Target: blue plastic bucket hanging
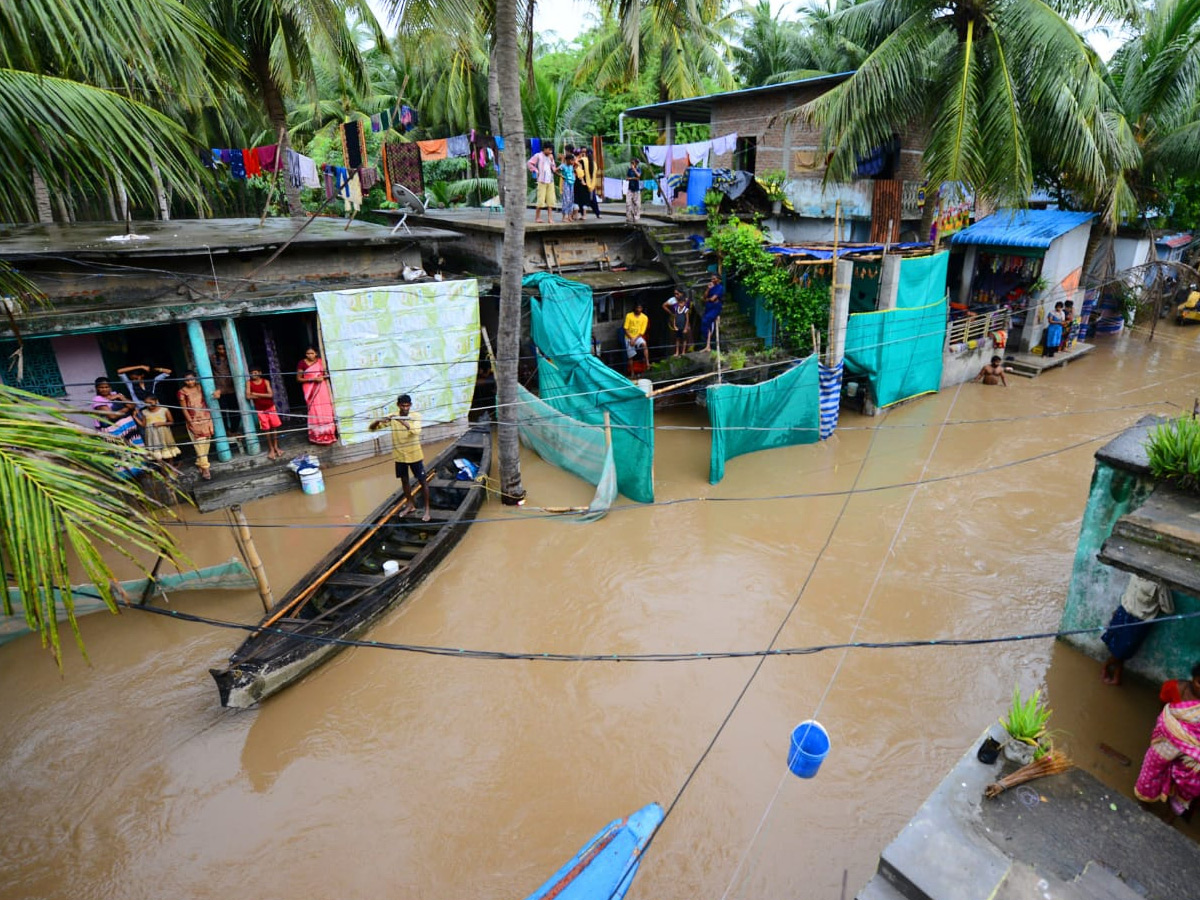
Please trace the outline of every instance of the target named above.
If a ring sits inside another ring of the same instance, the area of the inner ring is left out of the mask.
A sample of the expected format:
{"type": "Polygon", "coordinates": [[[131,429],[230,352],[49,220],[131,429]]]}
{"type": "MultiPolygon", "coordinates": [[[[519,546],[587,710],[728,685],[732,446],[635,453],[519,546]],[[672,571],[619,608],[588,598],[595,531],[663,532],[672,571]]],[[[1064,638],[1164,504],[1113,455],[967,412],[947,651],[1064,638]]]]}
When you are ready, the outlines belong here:
{"type": "Polygon", "coordinates": [[[788,760],[788,767],[791,772],[801,778],[814,778],[830,749],[830,742],[828,734],[820,724],[813,720],[806,720],[795,727],[792,732],[790,750],[788,760]]]}

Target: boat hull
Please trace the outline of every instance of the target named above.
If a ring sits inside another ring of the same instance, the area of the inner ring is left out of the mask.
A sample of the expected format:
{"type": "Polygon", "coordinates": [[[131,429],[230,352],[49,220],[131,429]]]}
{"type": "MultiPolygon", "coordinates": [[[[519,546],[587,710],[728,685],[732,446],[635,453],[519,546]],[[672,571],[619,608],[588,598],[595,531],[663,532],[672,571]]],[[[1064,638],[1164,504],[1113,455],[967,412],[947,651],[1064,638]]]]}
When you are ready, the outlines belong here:
{"type": "Polygon", "coordinates": [[[226,669],[210,669],[224,707],[250,708],[303,676],[343,649],[342,641],[358,639],[386,614],[399,607],[459,541],[484,501],[485,489],[481,484],[456,480],[454,460],[463,457],[478,465],[480,473],[487,473],[491,456],[491,426],[487,423],[476,424],[454,444],[438,455],[429,466],[434,521],[426,523],[406,509],[396,512],[404,494],[398,490],[359,527],[306,574],[260,623],[260,628],[231,657],[226,669]],[[378,569],[380,557],[410,553],[399,571],[390,575],[378,569]]]}
{"type": "Polygon", "coordinates": [[[642,854],[665,816],[658,803],[651,803],[626,818],[614,820],[604,827],[568,862],[526,900],[622,900],[626,895],[639,868],[642,854]]]}

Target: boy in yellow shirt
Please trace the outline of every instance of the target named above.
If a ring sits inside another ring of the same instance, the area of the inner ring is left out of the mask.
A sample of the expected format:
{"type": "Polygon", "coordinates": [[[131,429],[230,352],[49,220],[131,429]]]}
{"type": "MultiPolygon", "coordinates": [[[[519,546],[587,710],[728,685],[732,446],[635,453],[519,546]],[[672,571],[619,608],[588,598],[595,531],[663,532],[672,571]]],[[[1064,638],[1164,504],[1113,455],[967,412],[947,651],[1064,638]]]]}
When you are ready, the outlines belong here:
{"type": "Polygon", "coordinates": [[[411,411],[412,400],[408,394],[402,394],[397,399],[398,414],[372,421],[369,426],[370,431],[378,430],[388,423],[391,427],[393,448],[392,452],[396,477],[401,480],[405,498],[415,509],[415,502],[412,495],[408,475],[410,471],[421,486],[424,499],[424,514],[421,520],[428,522],[431,518],[429,494],[421,444],[421,413],[411,411]]]}
{"type": "Polygon", "coordinates": [[[636,303],[634,311],[627,314],[623,325],[628,358],[632,361],[638,354],[639,349],[643,356],[646,366],[650,365],[647,343],[645,337],[648,327],[648,316],[644,313],[642,303],[636,303]]]}

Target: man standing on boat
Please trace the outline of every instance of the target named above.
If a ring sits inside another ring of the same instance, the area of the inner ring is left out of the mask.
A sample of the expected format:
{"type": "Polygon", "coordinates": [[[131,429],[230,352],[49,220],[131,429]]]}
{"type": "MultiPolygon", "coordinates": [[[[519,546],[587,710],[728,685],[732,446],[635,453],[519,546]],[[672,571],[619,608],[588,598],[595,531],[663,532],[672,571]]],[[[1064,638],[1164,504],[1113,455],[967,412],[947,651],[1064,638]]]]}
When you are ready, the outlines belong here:
{"type": "Polygon", "coordinates": [[[411,411],[412,400],[408,394],[401,394],[397,400],[398,414],[372,421],[369,426],[370,431],[375,431],[390,423],[392,435],[393,455],[396,477],[401,480],[404,496],[415,510],[415,505],[408,476],[410,471],[421,487],[424,500],[424,514],[421,520],[428,522],[431,518],[429,493],[420,436],[421,430],[421,413],[411,411]]]}

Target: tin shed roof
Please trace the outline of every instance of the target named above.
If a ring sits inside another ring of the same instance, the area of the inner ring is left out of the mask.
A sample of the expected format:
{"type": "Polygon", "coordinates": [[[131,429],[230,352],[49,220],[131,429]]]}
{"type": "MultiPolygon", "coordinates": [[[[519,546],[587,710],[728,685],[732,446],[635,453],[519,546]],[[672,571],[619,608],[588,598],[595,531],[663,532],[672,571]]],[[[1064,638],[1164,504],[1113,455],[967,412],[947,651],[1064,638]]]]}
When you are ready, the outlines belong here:
{"type": "Polygon", "coordinates": [[[1094,213],[1028,209],[1024,210],[1001,210],[979,221],[951,237],[951,243],[957,245],[977,245],[1047,249],[1055,239],[1088,222],[1094,217],[1094,213]]]}
{"type": "Polygon", "coordinates": [[[1157,239],[1156,244],[1171,249],[1187,246],[1193,241],[1193,235],[1186,233],[1179,233],[1173,235],[1161,237],[1157,239]]]}

